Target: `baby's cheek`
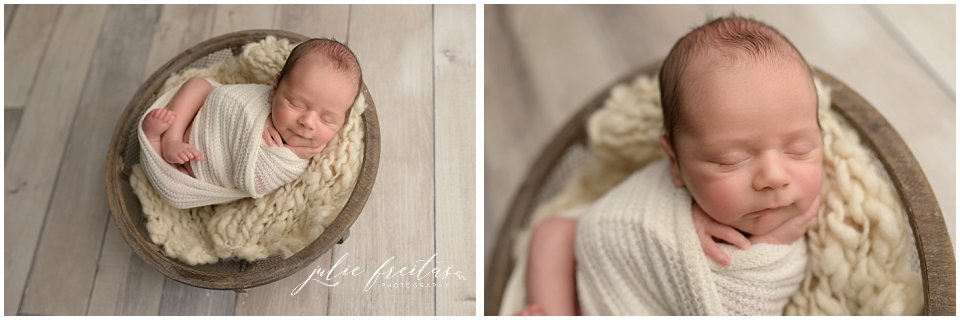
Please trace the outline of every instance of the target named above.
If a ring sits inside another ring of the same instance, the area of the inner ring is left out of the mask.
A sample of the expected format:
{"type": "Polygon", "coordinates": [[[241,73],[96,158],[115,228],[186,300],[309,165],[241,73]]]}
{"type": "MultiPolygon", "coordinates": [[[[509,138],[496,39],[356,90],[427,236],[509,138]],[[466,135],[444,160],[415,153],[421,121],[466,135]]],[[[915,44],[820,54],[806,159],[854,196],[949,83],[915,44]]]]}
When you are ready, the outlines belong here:
{"type": "Polygon", "coordinates": [[[812,165],[804,168],[798,176],[798,180],[802,185],[801,189],[803,193],[803,198],[811,202],[820,192],[822,180],[822,167],[819,165],[812,165]]]}
{"type": "Polygon", "coordinates": [[[740,211],[740,207],[744,202],[743,196],[731,181],[716,181],[718,182],[708,183],[698,186],[699,192],[698,204],[712,217],[716,220],[720,222],[729,224],[736,220],[740,211]]]}

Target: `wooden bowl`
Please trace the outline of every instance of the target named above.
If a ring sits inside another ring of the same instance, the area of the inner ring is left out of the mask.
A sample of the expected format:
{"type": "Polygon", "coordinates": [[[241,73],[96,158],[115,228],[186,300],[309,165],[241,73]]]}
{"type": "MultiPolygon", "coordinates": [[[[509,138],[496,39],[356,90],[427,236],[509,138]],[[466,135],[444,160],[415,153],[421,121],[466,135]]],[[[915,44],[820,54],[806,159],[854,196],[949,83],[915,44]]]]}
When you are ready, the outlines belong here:
{"type": "MultiPolygon", "coordinates": [[[[910,150],[894,129],[870,103],[832,75],[815,68],[814,73],[824,84],[832,88],[831,105],[856,129],[862,140],[879,158],[894,184],[906,211],[915,240],[923,281],[925,306],[924,315],[955,315],[955,260],[951,242],[940,207],[924,174],[910,150]]],[[[542,201],[550,198],[559,189],[554,183],[562,183],[576,166],[568,162],[581,160],[586,148],[587,137],[586,124],[591,114],[602,107],[614,86],[630,82],[641,74],[656,75],[662,62],[655,62],[640,68],[615,81],[573,115],[548,144],[531,167],[518,192],[514,195],[499,231],[488,269],[485,290],[485,315],[498,315],[502,298],[515,263],[512,254],[519,232],[529,226],[532,214],[542,201]]]]}
{"type": "Polygon", "coordinates": [[[173,74],[189,68],[203,67],[241,53],[243,45],[271,36],[297,43],[307,40],[308,36],[277,30],[249,30],[224,35],[202,42],[184,51],[165,64],[148,78],[132,98],[118,121],[108,153],[106,167],[106,192],[112,217],[124,239],[138,256],[165,276],[188,285],[212,289],[232,289],[240,291],[276,281],[291,275],[312,263],[336,243],[341,242],[348,236],[350,227],[360,214],[373,187],[378,169],[380,145],[379,123],[374,102],[365,84],[361,84],[361,92],[365,97],[368,105],[362,117],[365,132],[363,160],[357,182],[346,204],[339,214],[321,235],[302,250],[286,259],[276,256],[252,263],[241,260],[229,260],[211,264],[191,266],[165,255],[161,247],[150,240],[140,202],[130,186],[129,179],[133,165],[139,163],[139,145],[136,128],[139,117],[159,95],[164,82],[173,74]]]}

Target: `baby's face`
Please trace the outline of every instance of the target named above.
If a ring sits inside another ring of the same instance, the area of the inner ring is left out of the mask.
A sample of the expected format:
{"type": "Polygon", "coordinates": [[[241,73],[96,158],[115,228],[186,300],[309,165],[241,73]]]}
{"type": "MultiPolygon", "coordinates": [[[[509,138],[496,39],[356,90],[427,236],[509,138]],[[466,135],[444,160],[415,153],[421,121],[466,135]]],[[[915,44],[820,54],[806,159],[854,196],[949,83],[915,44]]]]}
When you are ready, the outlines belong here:
{"type": "Polygon", "coordinates": [[[803,67],[750,62],[725,69],[708,71],[703,68],[691,70],[686,95],[689,103],[682,112],[684,127],[678,130],[674,139],[677,157],[673,169],[675,183],[684,185],[704,211],[715,220],[753,235],[766,234],[789,219],[802,214],[813,205],[820,191],[822,166],[822,138],[817,122],[817,98],[809,74],[803,67]]]}
{"type": "Polygon", "coordinates": [[[320,57],[309,56],[302,58],[289,72],[276,87],[271,105],[272,119],[274,125],[286,144],[302,147],[325,147],[344,124],[347,112],[352,105],[357,91],[356,82],[345,73],[335,71],[330,64],[320,57]]]}

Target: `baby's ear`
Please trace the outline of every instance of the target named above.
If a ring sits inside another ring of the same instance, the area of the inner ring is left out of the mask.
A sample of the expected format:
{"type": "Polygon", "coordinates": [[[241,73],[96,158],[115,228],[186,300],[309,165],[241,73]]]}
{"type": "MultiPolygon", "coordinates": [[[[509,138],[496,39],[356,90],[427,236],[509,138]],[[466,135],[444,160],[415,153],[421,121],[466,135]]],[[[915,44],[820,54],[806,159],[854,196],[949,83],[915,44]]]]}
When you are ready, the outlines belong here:
{"type": "Polygon", "coordinates": [[[278,85],[279,73],[276,73],[272,83],[271,85],[271,89],[270,93],[268,97],[268,103],[272,104],[273,97],[275,96],[278,85]]]}
{"type": "Polygon", "coordinates": [[[668,156],[669,160],[670,171],[672,180],[677,187],[684,187],[684,184],[680,174],[679,168],[675,152],[671,144],[670,143],[666,133],[661,135],[660,140],[662,146],[665,152],[668,156]]]}

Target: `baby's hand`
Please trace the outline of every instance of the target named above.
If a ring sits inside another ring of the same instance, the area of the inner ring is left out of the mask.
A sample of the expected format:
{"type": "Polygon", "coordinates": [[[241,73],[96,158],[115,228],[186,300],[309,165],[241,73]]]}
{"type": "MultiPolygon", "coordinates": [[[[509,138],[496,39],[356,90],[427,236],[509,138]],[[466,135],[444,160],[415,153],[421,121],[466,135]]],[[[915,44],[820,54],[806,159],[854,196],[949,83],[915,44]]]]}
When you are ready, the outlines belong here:
{"type": "Polygon", "coordinates": [[[543,312],[542,308],[538,305],[534,304],[528,306],[524,309],[517,313],[513,314],[515,316],[541,316],[545,315],[543,312]]]}
{"type": "Polygon", "coordinates": [[[809,224],[816,217],[819,207],[820,199],[819,194],[809,209],[801,215],[791,218],[767,234],[750,237],[751,243],[788,244],[790,244],[803,237],[809,224]]]}
{"type": "Polygon", "coordinates": [[[283,146],[283,141],[279,133],[275,128],[272,122],[272,116],[268,114],[262,135],[262,136],[268,146],[283,146]]]}
{"type": "Polygon", "coordinates": [[[732,227],[720,223],[708,216],[696,202],[694,202],[692,212],[694,224],[699,240],[702,249],[707,256],[719,264],[724,266],[730,264],[730,258],[721,248],[714,238],[718,238],[732,244],[741,249],[745,249],[750,246],[750,242],[739,231],[732,227]]]}

